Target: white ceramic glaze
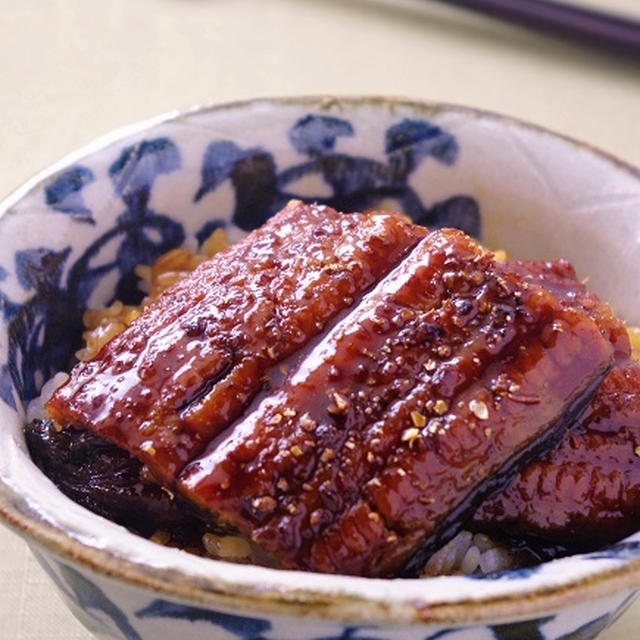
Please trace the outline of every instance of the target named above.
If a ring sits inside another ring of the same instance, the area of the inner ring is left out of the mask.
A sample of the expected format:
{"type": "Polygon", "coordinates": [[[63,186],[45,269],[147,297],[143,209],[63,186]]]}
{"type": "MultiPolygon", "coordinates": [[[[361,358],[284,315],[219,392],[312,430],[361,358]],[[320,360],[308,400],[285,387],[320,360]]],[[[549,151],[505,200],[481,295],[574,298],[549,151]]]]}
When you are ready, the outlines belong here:
{"type": "Polygon", "coordinates": [[[261,208],[270,213],[292,195],[367,206],[382,199],[429,225],[460,222],[490,245],[520,257],[566,257],[630,323],[640,324],[640,218],[640,178],[636,170],[581,144],[511,119],[458,107],[379,98],[295,98],[248,102],[173,114],[114,133],[58,163],[6,200],[0,211],[0,308],[4,320],[0,334],[0,452],[0,510],[8,523],[24,533],[82,621],[105,637],[170,639],[188,632],[192,638],[449,638],[457,640],[492,638],[589,638],[610,623],[640,584],[640,535],[595,554],[572,557],[491,578],[446,577],[423,580],[381,580],[280,571],[203,559],[146,541],[72,503],[30,462],[22,436],[23,404],[58,367],[65,338],[64,318],[73,304],[95,306],[107,302],[130,265],[142,260],[126,242],[135,234],[144,234],[147,258],[180,241],[192,246],[208,221],[224,224],[233,239],[261,221],[261,208]]]}

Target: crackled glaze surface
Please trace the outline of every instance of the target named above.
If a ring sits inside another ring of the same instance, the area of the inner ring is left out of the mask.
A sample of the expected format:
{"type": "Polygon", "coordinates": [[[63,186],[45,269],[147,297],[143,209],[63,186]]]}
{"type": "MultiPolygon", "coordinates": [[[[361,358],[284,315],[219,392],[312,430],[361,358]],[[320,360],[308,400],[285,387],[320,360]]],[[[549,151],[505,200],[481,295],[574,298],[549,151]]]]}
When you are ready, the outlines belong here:
{"type": "Polygon", "coordinates": [[[636,536],[591,554],[482,578],[451,577],[428,580],[389,581],[312,575],[224,564],[161,548],[89,513],[60,494],[28,459],[21,432],[24,402],[36,396],[44,380],[67,366],[78,341],[82,309],[119,297],[131,303],[139,297],[132,268],[179,244],[196,246],[215,228],[223,225],[233,240],[261,223],[291,198],[324,202],[349,211],[385,203],[430,226],[458,226],[523,258],[564,256],[576,264],[581,275],[591,275],[591,285],[633,324],[640,321],[635,301],[640,294],[640,245],[636,202],[640,201],[640,180],[632,170],[566,140],[498,117],[451,107],[371,100],[292,99],[204,109],[129,129],[65,160],[9,199],[3,207],[0,231],[7,240],[0,250],[0,312],[2,316],[0,382],[0,508],[10,522],[37,542],[39,556],[79,618],[102,637],[133,638],[212,637],[231,638],[352,639],[449,638],[456,640],[509,639],[580,640],[594,637],[627,606],[639,581],[640,537],[636,536]],[[295,615],[312,616],[301,625],[295,615]],[[107,579],[101,567],[117,577],[107,579]]]}

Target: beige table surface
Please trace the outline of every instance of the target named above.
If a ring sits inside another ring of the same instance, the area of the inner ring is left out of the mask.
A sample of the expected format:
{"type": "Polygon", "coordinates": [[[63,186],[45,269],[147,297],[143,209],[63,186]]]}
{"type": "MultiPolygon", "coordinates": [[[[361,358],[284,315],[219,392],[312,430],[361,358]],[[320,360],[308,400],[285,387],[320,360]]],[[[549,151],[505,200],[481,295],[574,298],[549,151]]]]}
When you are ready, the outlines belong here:
{"type": "MultiPolygon", "coordinates": [[[[423,0],[141,0],[0,0],[0,193],[1,197],[60,156],[121,125],[177,108],[257,96],[311,93],[394,94],[474,105],[515,115],[587,141],[640,165],[640,61],[623,61],[482,19],[423,0]]],[[[68,612],[20,539],[0,526],[0,640],[78,640],[91,638],[68,612]]],[[[640,602],[600,638],[604,640],[634,640],[640,637],[640,602]]],[[[639,0],[590,0],[590,4],[640,15],[639,0]]]]}

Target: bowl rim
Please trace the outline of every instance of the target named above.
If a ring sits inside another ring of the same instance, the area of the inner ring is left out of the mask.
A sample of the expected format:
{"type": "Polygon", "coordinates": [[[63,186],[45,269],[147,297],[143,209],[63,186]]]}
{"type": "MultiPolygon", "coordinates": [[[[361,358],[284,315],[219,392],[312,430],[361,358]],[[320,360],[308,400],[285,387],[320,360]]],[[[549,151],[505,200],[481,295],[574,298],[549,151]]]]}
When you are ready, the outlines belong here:
{"type": "MultiPolygon", "coordinates": [[[[45,520],[32,505],[0,476],[0,517],[31,544],[47,550],[66,562],[71,562],[104,576],[175,598],[206,605],[296,616],[309,616],[339,621],[369,621],[391,624],[440,623],[465,623],[510,618],[540,613],[640,586],[640,557],[622,560],[613,566],[609,564],[585,577],[567,579],[550,586],[540,586],[491,597],[470,598],[468,594],[455,601],[424,601],[402,597],[397,591],[398,581],[383,581],[395,587],[382,598],[373,599],[364,587],[358,590],[358,582],[376,580],[346,576],[332,576],[336,583],[335,593],[309,588],[290,588],[285,577],[292,572],[254,567],[246,568],[250,572],[266,572],[277,577],[266,589],[258,579],[249,587],[216,578],[210,579],[188,572],[145,565],[107,548],[98,548],[67,534],[64,529],[45,520]],[[347,593],[340,589],[344,585],[352,586],[347,593]]],[[[197,114],[265,106],[272,108],[298,106],[325,110],[336,106],[416,109],[429,116],[451,111],[472,118],[484,118],[497,123],[505,123],[560,140],[599,157],[615,169],[624,171],[640,182],[640,169],[592,145],[528,122],[487,110],[447,103],[399,97],[308,95],[304,96],[266,97],[230,102],[199,105],[182,110],[176,110],[116,129],[77,149],[38,173],[7,196],[0,204],[0,218],[49,178],[69,166],[100,151],[113,144],[162,124],[179,121],[197,114]]],[[[419,579],[426,586],[431,579],[419,579]]],[[[205,561],[227,565],[219,560],[205,561]]],[[[99,518],[87,511],[88,517],[99,518]]]]}

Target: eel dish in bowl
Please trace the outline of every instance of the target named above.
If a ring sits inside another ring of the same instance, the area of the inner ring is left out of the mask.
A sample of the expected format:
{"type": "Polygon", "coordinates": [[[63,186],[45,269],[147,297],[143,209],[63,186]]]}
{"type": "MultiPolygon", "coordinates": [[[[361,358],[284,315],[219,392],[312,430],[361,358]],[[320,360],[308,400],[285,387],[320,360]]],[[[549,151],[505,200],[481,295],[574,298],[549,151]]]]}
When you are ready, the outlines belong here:
{"type": "Polygon", "coordinates": [[[213,557],[288,569],[382,577],[494,572],[589,549],[621,539],[636,530],[640,505],[640,366],[634,361],[628,330],[608,306],[586,288],[567,261],[529,262],[506,259],[456,229],[427,230],[392,212],[341,214],[327,207],[293,201],[260,228],[226,249],[221,230],[204,243],[200,255],[179,248],[137,271],[149,293],[139,308],[116,302],[105,310],[85,312],[86,344],[69,375],[58,374],[29,408],[26,438],[32,458],[65,494],[89,509],[155,541],[213,557]]]}

